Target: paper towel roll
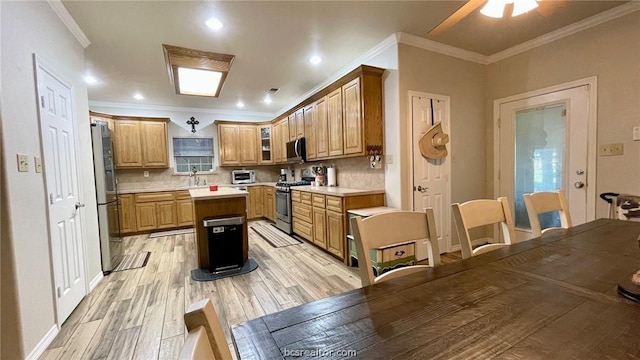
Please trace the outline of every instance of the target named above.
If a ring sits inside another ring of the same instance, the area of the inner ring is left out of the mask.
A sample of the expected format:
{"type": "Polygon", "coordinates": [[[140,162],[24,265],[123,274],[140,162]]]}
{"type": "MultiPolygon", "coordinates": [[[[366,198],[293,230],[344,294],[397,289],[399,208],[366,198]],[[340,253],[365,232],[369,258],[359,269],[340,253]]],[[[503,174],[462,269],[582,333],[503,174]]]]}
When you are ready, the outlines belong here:
{"type": "Polygon", "coordinates": [[[336,168],[327,168],[327,186],[337,186],[336,175],[336,168]]]}

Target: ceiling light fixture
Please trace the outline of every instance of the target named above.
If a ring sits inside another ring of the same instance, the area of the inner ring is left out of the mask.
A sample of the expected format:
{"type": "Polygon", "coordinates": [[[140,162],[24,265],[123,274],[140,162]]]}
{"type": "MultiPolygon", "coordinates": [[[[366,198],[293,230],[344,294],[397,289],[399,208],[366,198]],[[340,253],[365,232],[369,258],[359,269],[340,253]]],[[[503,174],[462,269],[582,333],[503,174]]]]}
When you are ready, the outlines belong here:
{"type": "Polygon", "coordinates": [[[245,105],[244,104],[242,101],[238,101],[236,105],[238,108],[244,108],[245,105]]]}
{"type": "Polygon", "coordinates": [[[143,95],[139,93],[135,93],[133,96],[134,99],[139,100],[143,100],[144,98],[144,96],[143,95]]]}
{"type": "Polygon", "coordinates": [[[272,101],[270,97],[268,96],[270,95],[266,95],[263,101],[266,104],[270,104],[272,101]]]}
{"type": "Polygon", "coordinates": [[[486,5],[480,10],[483,15],[495,18],[502,18],[504,13],[505,5],[513,3],[513,10],[511,16],[514,17],[523,14],[536,8],[538,4],[536,0],[488,0],[486,5]]]}
{"type": "Polygon", "coordinates": [[[178,47],[164,44],[163,48],[170,81],[174,86],[177,94],[213,97],[218,97],[228,72],[235,57],[234,55],[223,54],[178,47]]]}
{"type": "Polygon", "coordinates": [[[310,63],[315,65],[319,64],[322,60],[319,56],[312,56],[309,60],[310,63]]]}
{"type": "Polygon", "coordinates": [[[222,29],[223,25],[221,21],[216,18],[210,18],[206,21],[206,25],[211,29],[215,31],[222,29]]]}
{"type": "Polygon", "coordinates": [[[96,78],[90,75],[88,75],[84,77],[84,80],[86,84],[95,84],[99,81],[96,78]]]}

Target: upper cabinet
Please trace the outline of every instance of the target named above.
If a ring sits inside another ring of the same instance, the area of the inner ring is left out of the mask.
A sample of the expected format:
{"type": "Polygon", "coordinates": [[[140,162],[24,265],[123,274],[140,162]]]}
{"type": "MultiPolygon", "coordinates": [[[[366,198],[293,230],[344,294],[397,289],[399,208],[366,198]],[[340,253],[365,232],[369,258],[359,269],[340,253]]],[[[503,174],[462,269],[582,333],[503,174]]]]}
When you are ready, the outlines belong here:
{"type": "Polygon", "coordinates": [[[244,137],[240,135],[240,126],[248,126],[235,123],[219,123],[220,149],[220,165],[278,164],[286,162],[286,143],[302,137],[306,138],[306,147],[307,159],[311,161],[347,157],[366,156],[373,147],[377,150],[383,149],[383,106],[382,75],[385,69],[362,65],[310,97],[286,113],[279,119],[272,122],[268,137],[260,125],[254,125],[254,130],[246,129],[244,137]],[[258,134],[252,135],[252,131],[258,134]],[[254,140],[248,140],[252,136],[254,140]]]}
{"type": "Polygon", "coordinates": [[[155,168],[169,168],[169,162],[167,140],[167,118],[147,118],[119,117],[113,116],[113,130],[114,156],[116,169],[155,168]]]}
{"type": "Polygon", "coordinates": [[[251,165],[257,165],[259,162],[259,141],[258,126],[253,124],[221,123],[218,126],[219,148],[220,166],[251,165]]]}

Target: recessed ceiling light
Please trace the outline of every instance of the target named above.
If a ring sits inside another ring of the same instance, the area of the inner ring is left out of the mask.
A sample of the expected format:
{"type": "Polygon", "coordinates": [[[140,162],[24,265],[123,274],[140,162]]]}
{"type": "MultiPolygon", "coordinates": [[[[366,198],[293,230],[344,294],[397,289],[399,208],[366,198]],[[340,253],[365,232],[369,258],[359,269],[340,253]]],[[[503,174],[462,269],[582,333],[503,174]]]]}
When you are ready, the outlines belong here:
{"type": "Polygon", "coordinates": [[[223,26],[222,22],[216,18],[211,18],[206,21],[206,25],[211,29],[215,31],[220,30],[223,26]]]}
{"type": "Polygon", "coordinates": [[[272,102],[271,98],[267,95],[266,95],[263,101],[266,104],[270,104],[272,102]]]}
{"type": "Polygon", "coordinates": [[[90,84],[94,84],[98,82],[98,80],[94,77],[90,75],[88,75],[84,77],[84,79],[85,83],[90,84]]]}
{"type": "Polygon", "coordinates": [[[143,100],[144,98],[144,96],[142,94],[138,93],[137,93],[133,95],[133,98],[137,100],[143,100]]]}
{"type": "Polygon", "coordinates": [[[245,105],[244,104],[242,101],[238,101],[236,105],[238,108],[244,108],[245,105]]]}
{"type": "Polygon", "coordinates": [[[322,60],[319,56],[312,56],[309,60],[309,62],[315,65],[319,64],[322,60]]]}

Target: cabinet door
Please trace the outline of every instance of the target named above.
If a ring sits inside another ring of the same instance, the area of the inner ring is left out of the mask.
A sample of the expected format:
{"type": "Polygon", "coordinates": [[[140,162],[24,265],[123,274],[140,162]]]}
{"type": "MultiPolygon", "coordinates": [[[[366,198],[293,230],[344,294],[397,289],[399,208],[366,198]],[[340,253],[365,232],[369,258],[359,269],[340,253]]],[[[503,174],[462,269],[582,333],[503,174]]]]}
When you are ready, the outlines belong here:
{"type": "Polygon", "coordinates": [[[223,124],[218,124],[219,140],[219,147],[220,165],[240,165],[240,160],[238,151],[239,139],[239,125],[223,124]]]}
{"type": "Polygon", "coordinates": [[[240,155],[240,163],[244,165],[254,165],[258,164],[258,142],[257,127],[254,125],[240,125],[239,128],[240,145],[239,149],[240,155]]]}
{"type": "Polygon", "coordinates": [[[305,124],[304,113],[304,109],[301,109],[295,112],[296,126],[296,138],[301,138],[305,136],[305,124]]]}
{"type": "Polygon", "coordinates": [[[328,114],[328,122],[329,156],[343,155],[343,129],[342,94],[341,89],[337,89],[327,96],[328,114]]]}
{"type": "Polygon", "coordinates": [[[134,121],[120,120],[114,122],[114,142],[115,152],[114,156],[116,168],[139,168],[143,166],[143,161],[141,139],[140,121],[134,121]]]}
{"type": "Polygon", "coordinates": [[[363,153],[363,127],[360,90],[360,79],[357,78],[342,87],[344,116],[344,154],[354,154],[363,153]]]}
{"type": "Polygon", "coordinates": [[[314,105],[314,118],[315,138],[317,153],[317,158],[327,157],[329,156],[328,131],[327,106],[327,102],[326,97],[317,101],[314,105]]]}
{"type": "Polygon", "coordinates": [[[157,224],[156,203],[152,202],[147,203],[139,203],[135,204],[135,208],[137,231],[153,230],[157,228],[157,224]]]}
{"type": "Polygon", "coordinates": [[[177,227],[176,205],[175,201],[156,202],[157,224],[157,229],[173,228],[177,227]]]}
{"type": "Polygon", "coordinates": [[[164,122],[141,121],[140,123],[141,129],[141,136],[143,159],[143,167],[165,168],[169,167],[167,139],[167,124],[164,122]]]}
{"type": "Polygon", "coordinates": [[[305,129],[304,133],[306,140],[306,151],[307,159],[313,159],[317,158],[316,132],[315,129],[315,115],[314,106],[313,104],[304,108],[304,125],[305,129]]]}
{"type": "Polygon", "coordinates": [[[274,163],[278,164],[282,161],[281,148],[280,144],[281,140],[280,141],[281,127],[281,123],[276,123],[273,127],[273,153],[274,163]]]}
{"type": "Polygon", "coordinates": [[[275,221],[275,208],[274,197],[273,193],[267,193],[265,197],[264,208],[266,217],[271,221],[275,221]]]}
{"type": "Polygon", "coordinates": [[[136,215],[134,202],[134,198],[133,194],[125,194],[119,196],[119,207],[120,233],[129,233],[136,232],[136,215]]]}
{"type": "Polygon", "coordinates": [[[344,258],[344,249],[345,235],[343,232],[344,223],[343,214],[330,211],[326,211],[327,246],[327,250],[342,259],[344,258]]]}
{"type": "Polygon", "coordinates": [[[326,224],[326,210],[317,208],[313,208],[313,242],[317,245],[324,249],[327,249],[326,224]]]}
{"type": "Polygon", "coordinates": [[[254,219],[252,218],[257,218],[262,217],[262,187],[258,186],[248,186],[249,197],[248,201],[249,205],[249,218],[254,219]]]}
{"type": "Polygon", "coordinates": [[[272,134],[273,127],[270,125],[259,125],[258,128],[258,134],[259,158],[259,164],[273,164],[274,160],[273,155],[273,150],[272,145],[273,141],[272,134]]]}
{"type": "Polygon", "coordinates": [[[297,135],[297,128],[296,115],[297,114],[293,113],[288,116],[288,140],[286,141],[292,141],[296,139],[297,135]]]}
{"type": "Polygon", "coordinates": [[[177,226],[188,226],[194,224],[193,217],[193,205],[192,200],[188,199],[178,200],[177,199],[176,204],[177,226]]]}

